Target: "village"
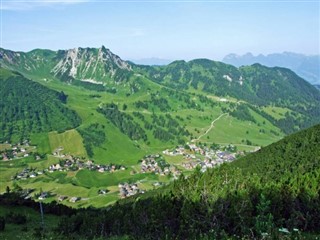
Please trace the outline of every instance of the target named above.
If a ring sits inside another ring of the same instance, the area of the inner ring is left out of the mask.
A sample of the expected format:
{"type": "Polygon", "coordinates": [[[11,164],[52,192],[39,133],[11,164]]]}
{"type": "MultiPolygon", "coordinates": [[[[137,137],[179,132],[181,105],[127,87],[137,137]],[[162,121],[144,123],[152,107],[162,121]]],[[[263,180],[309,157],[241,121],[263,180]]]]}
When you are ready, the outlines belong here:
{"type": "Polygon", "coordinates": [[[139,193],[144,193],[144,191],[139,189],[138,185],[135,183],[130,184],[128,183],[120,183],[118,186],[119,190],[119,194],[121,198],[124,198],[135,195],[139,193]]]}
{"type": "MultiPolygon", "coordinates": [[[[6,146],[4,150],[0,151],[0,160],[7,161],[21,158],[28,157],[34,153],[35,153],[36,149],[36,146],[32,146],[30,145],[28,140],[25,140],[21,143],[15,144],[11,144],[7,143],[3,145],[7,145],[6,146]]],[[[35,158],[38,160],[42,158],[41,157],[40,154],[35,154],[35,158]]]]}
{"type": "Polygon", "coordinates": [[[181,174],[181,172],[177,167],[166,162],[164,158],[160,155],[158,154],[154,154],[156,155],[146,155],[141,161],[141,173],[151,173],[158,174],[162,176],[168,175],[172,175],[175,179],[181,174]]]}
{"type": "MultiPolygon", "coordinates": [[[[231,162],[244,153],[237,151],[235,146],[231,145],[225,146],[214,144],[210,146],[192,143],[188,143],[184,146],[178,146],[174,149],[162,151],[163,155],[172,156],[182,156],[183,161],[179,164],[179,168],[175,165],[168,163],[162,155],[158,154],[153,154],[147,155],[138,161],[140,168],[140,173],[152,173],[161,176],[169,176],[176,180],[182,174],[182,169],[191,170],[199,167],[201,172],[205,172],[208,168],[212,168],[226,162],[231,162]]],[[[62,153],[64,148],[60,147],[53,151],[52,155],[58,159],[58,162],[44,169],[40,170],[30,167],[26,167],[20,172],[11,177],[12,180],[25,180],[45,174],[49,174],[58,171],[66,172],[69,171],[76,171],[84,169],[101,173],[111,173],[117,171],[126,170],[126,166],[115,164],[95,164],[94,161],[62,153]]],[[[1,151],[2,160],[10,160],[17,158],[27,157],[35,151],[36,147],[30,146],[28,141],[25,141],[21,144],[13,145],[7,150],[1,151]]],[[[124,182],[118,184],[119,194],[120,198],[124,198],[139,194],[144,193],[144,190],[140,189],[137,183],[130,183],[124,182]]],[[[63,201],[69,198],[69,202],[74,203],[83,200],[79,197],[58,196],[57,201],[63,201]]],[[[42,192],[36,198],[43,200],[51,196],[48,192],[42,192]]],[[[107,189],[99,189],[97,195],[103,195],[109,192],[107,189]]],[[[35,160],[41,160],[40,156],[35,155],[35,160]]],[[[162,183],[157,182],[154,187],[160,186],[162,183]]]]}
{"type": "Polygon", "coordinates": [[[18,173],[10,178],[13,180],[25,180],[29,178],[34,178],[45,173],[52,173],[56,171],[77,171],[83,169],[87,169],[92,171],[96,171],[100,173],[109,172],[111,173],[120,170],[126,170],[125,166],[116,164],[110,164],[106,165],[102,164],[95,164],[93,160],[82,160],[78,157],[75,157],[71,155],[67,155],[66,154],[65,159],[61,159],[60,158],[59,163],[50,165],[49,167],[42,170],[38,170],[34,168],[25,167],[20,173],[18,173]]]}
{"type": "Polygon", "coordinates": [[[167,150],[163,151],[163,154],[171,156],[175,156],[182,155],[184,160],[185,160],[182,164],[183,167],[188,170],[191,170],[199,166],[204,173],[208,168],[212,168],[225,162],[230,162],[236,159],[237,156],[243,154],[242,152],[237,152],[236,147],[232,145],[228,145],[222,149],[222,147],[218,145],[212,145],[211,147],[205,146],[198,146],[195,144],[188,144],[185,146],[179,146],[171,151],[167,150]]]}

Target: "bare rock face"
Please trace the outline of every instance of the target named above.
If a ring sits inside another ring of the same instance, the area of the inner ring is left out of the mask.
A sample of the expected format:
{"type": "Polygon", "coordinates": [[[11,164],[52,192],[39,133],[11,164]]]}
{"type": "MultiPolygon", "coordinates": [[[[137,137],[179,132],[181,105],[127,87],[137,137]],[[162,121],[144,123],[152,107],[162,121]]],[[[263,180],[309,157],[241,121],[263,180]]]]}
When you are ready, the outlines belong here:
{"type": "Polygon", "coordinates": [[[108,78],[114,78],[121,71],[130,72],[131,68],[129,64],[121,59],[120,57],[114,54],[108,49],[103,46],[99,49],[87,48],[76,48],[64,51],[59,53],[60,56],[62,56],[59,61],[54,67],[51,72],[56,77],[62,76],[69,77],[75,79],[87,81],[104,82],[108,78]]]}

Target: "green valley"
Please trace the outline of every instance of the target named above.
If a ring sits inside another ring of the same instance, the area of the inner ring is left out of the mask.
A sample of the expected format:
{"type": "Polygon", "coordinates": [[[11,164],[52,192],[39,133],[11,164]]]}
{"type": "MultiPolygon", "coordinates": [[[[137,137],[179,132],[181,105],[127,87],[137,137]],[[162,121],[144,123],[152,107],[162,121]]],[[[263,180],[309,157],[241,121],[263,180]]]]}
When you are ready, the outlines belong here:
{"type": "MultiPolygon", "coordinates": [[[[34,189],[30,196],[37,198],[41,191],[51,193],[45,199],[46,203],[57,200],[59,196],[78,197],[82,200],[73,202],[63,201],[66,205],[74,207],[102,207],[115,202],[121,195],[119,184],[136,184],[139,191],[147,191],[169,183],[183,174],[189,175],[197,165],[204,165],[205,155],[198,154],[193,148],[208,149],[213,145],[226,154],[243,155],[277,141],[289,133],[311,126],[320,121],[320,92],[289,70],[280,68],[269,68],[259,65],[255,65],[238,68],[223,63],[202,59],[194,60],[189,62],[177,61],[166,66],[158,67],[136,65],[123,60],[104,47],[98,49],[88,48],[78,48],[69,50],[53,51],[39,49],[26,53],[0,49],[1,76],[1,139],[0,150],[2,155],[1,168],[0,191],[5,193],[7,186],[12,189],[16,183],[24,189],[34,189]],[[143,172],[141,161],[150,155],[159,155],[168,163],[166,173],[150,165],[153,170],[143,172]],[[184,149],[184,155],[191,154],[197,160],[186,168],[186,160],[183,155],[175,155],[175,149],[184,149]],[[33,149],[13,155],[13,148],[23,149],[26,143],[33,149]],[[22,179],[11,179],[20,173],[22,179]],[[98,190],[107,190],[105,194],[98,194],[98,190]],[[166,149],[173,154],[162,154],[166,149]],[[70,160],[70,165],[63,167],[70,160]]],[[[216,161],[218,155],[214,155],[213,160],[216,161]]]]}

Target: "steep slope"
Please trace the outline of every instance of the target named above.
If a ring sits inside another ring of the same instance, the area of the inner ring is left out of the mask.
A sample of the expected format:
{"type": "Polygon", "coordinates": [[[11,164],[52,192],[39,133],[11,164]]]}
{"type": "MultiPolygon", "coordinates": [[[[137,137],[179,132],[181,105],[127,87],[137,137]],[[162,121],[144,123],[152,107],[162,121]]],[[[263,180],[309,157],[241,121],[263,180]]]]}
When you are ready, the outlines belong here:
{"type": "Polygon", "coordinates": [[[27,79],[21,75],[2,68],[0,68],[0,94],[1,98],[0,107],[0,124],[1,128],[0,139],[1,142],[23,140],[30,137],[31,133],[47,132],[55,130],[58,131],[63,131],[67,129],[73,128],[79,125],[81,121],[78,115],[73,111],[67,108],[65,105],[68,96],[61,92],[54,91],[43,86],[37,83],[27,79]]]}
{"type": "Polygon", "coordinates": [[[265,55],[260,54],[260,55],[255,56],[249,53],[242,55],[230,54],[224,57],[222,61],[226,63],[231,64],[238,67],[245,65],[250,65],[255,63],[259,63],[270,67],[274,67],[276,66],[288,68],[295,72],[300,76],[308,81],[313,84],[319,84],[320,78],[320,56],[318,55],[310,56],[288,52],[282,53],[277,53],[265,55]]]}
{"type": "Polygon", "coordinates": [[[17,71],[29,75],[35,75],[44,78],[48,77],[48,72],[51,70],[55,63],[53,59],[56,53],[54,51],[41,49],[36,49],[26,53],[24,52],[17,52],[0,48],[0,62],[3,67],[17,71]]]}
{"type": "Polygon", "coordinates": [[[123,81],[130,73],[131,69],[129,64],[122,60],[118,56],[114,54],[108,49],[103,46],[99,49],[89,48],[75,48],[70,50],[62,51],[58,51],[55,59],[59,61],[50,72],[52,74],[56,77],[60,79],[75,79],[84,81],[95,82],[105,82],[111,79],[117,82],[123,81]]]}

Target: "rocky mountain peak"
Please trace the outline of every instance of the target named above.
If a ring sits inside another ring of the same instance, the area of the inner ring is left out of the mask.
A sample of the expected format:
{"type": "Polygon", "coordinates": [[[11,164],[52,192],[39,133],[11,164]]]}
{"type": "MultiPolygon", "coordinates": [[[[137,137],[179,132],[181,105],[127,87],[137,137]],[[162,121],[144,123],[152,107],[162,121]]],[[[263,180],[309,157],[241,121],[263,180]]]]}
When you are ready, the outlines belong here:
{"type": "Polygon", "coordinates": [[[51,72],[55,76],[63,76],[68,78],[70,77],[74,79],[82,80],[89,79],[94,80],[100,82],[104,80],[107,76],[112,77],[120,70],[131,71],[131,66],[125,61],[124,61],[118,56],[114,54],[108,49],[104,46],[97,48],[75,48],[67,50],[61,54],[58,63],[54,67],[51,72]]]}

